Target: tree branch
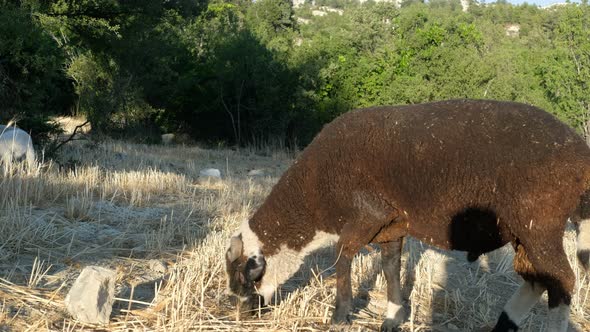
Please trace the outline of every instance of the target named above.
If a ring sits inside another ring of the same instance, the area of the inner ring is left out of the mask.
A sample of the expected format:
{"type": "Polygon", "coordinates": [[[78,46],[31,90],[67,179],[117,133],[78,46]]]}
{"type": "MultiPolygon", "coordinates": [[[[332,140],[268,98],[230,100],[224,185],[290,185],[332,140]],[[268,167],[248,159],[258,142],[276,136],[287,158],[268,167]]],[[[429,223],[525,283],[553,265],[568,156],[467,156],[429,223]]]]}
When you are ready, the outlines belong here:
{"type": "Polygon", "coordinates": [[[239,139],[235,123],[233,113],[232,115],[231,111],[226,104],[223,98],[223,91],[221,87],[220,90],[220,96],[221,102],[224,108],[228,114],[230,118],[232,126],[233,132],[234,130],[234,135],[237,143],[239,146],[239,139]]]}
{"type": "Polygon", "coordinates": [[[73,140],[78,130],[87,125],[87,124],[91,122],[88,120],[83,123],[75,127],[73,133],[65,140],[59,143],[51,152],[54,153],[60,148],[67,143],[73,140]]]}

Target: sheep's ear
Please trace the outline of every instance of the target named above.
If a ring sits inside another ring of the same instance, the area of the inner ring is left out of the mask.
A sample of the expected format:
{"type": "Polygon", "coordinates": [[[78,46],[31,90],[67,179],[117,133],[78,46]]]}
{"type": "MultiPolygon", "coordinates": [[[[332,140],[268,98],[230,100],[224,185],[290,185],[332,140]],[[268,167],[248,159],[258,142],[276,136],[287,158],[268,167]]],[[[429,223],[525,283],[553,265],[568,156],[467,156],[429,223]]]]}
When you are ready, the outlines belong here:
{"type": "Polygon", "coordinates": [[[258,256],[253,256],[249,258],[246,264],[245,268],[245,272],[247,275],[249,280],[256,282],[261,279],[265,271],[266,265],[266,261],[263,255],[256,255],[258,256]]]}
{"type": "Polygon", "coordinates": [[[233,236],[230,241],[230,245],[226,254],[227,258],[230,262],[232,262],[239,258],[241,256],[242,252],[243,245],[241,233],[240,235],[233,236]]]}

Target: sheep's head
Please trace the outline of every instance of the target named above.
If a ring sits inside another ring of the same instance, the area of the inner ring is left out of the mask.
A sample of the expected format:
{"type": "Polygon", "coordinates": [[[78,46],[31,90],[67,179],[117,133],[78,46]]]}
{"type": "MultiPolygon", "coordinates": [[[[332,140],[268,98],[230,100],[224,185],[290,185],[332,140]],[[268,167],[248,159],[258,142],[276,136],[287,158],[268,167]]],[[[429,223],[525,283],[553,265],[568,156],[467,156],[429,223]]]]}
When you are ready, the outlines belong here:
{"type": "Polygon", "coordinates": [[[229,247],[226,253],[226,270],[228,277],[228,284],[229,292],[238,298],[242,305],[248,309],[252,308],[256,308],[263,302],[260,295],[255,292],[260,283],[265,272],[266,264],[265,257],[261,254],[246,256],[244,253],[244,245],[241,234],[237,234],[231,238],[229,247]]]}

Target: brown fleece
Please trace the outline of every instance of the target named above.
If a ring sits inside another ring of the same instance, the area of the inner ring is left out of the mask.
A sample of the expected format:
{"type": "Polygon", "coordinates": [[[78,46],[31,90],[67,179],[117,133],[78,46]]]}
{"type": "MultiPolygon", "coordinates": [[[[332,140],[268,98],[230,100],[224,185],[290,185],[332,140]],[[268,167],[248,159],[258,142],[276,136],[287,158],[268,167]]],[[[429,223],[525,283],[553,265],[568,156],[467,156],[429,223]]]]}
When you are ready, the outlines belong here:
{"type": "MultiPolygon", "coordinates": [[[[266,257],[274,255],[283,244],[297,251],[312,240],[317,231],[340,234],[344,228],[356,228],[358,232],[339,239],[344,248],[361,248],[368,242],[388,242],[410,235],[422,241],[442,248],[468,251],[471,257],[493,250],[509,242],[522,247],[523,263],[531,265],[518,272],[527,273],[533,271],[542,276],[543,281],[560,285],[545,285],[557,293],[571,293],[574,277],[562,247],[562,238],[567,218],[573,213],[590,181],[590,151],[583,139],[570,128],[551,115],[537,108],[518,103],[491,101],[454,100],[417,105],[392,107],[377,107],[352,111],[341,116],[325,127],[283,176],[249,222],[251,228],[263,243],[262,252],[266,257]]],[[[344,253],[348,258],[355,253],[344,253]]]]}

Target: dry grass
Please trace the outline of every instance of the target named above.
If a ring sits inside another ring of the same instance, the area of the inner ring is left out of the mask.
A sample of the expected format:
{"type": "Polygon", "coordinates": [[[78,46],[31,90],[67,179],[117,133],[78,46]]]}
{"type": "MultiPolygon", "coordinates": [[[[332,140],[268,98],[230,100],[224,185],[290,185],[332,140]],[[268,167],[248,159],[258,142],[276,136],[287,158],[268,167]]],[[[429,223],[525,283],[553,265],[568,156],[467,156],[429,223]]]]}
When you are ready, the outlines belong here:
{"type": "MultiPolygon", "coordinates": [[[[239,316],[225,296],[224,253],[227,240],[242,219],[247,218],[262,201],[278,178],[292,161],[289,154],[268,149],[261,151],[205,150],[197,147],[132,145],[119,142],[96,143],[81,140],[66,147],[63,158],[71,166],[64,172],[50,165],[47,170],[17,171],[0,178],[0,330],[29,331],[64,331],[95,330],[94,326],[83,325],[70,319],[63,309],[63,298],[84,265],[99,265],[115,269],[118,273],[116,301],[110,325],[101,328],[110,331],[128,330],[171,331],[197,330],[232,331],[271,330],[307,331],[327,330],[335,295],[334,254],[331,249],[312,255],[301,270],[280,292],[281,301],[269,311],[256,313],[254,318],[239,316]],[[199,178],[199,170],[210,167],[221,169],[223,176],[221,180],[199,178]],[[250,169],[264,169],[264,176],[247,176],[250,169]]],[[[487,256],[478,263],[468,264],[464,254],[447,254],[410,239],[403,257],[403,284],[410,316],[403,331],[472,331],[492,326],[505,302],[520,282],[511,267],[512,250],[504,248],[487,256]]],[[[377,330],[386,306],[384,277],[381,273],[378,251],[368,248],[355,259],[353,267],[356,311],[352,330],[377,330]]],[[[573,263],[578,281],[571,320],[584,330],[589,330],[590,306],[588,280],[573,263]]],[[[540,302],[526,319],[524,331],[537,331],[543,328],[546,305],[540,302]]],[[[564,244],[573,262],[575,250],[573,231],[568,231],[564,244]]]]}
{"type": "Polygon", "coordinates": [[[82,125],[86,122],[86,118],[82,117],[62,116],[57,116],[52,119],[55,123],[59,124],[66,134],[71,133],[75,130],[77,126],[81,127],[76,131],[79,133],[87,133],[91,131],[91,126],[89,123],[82,125]]]}

